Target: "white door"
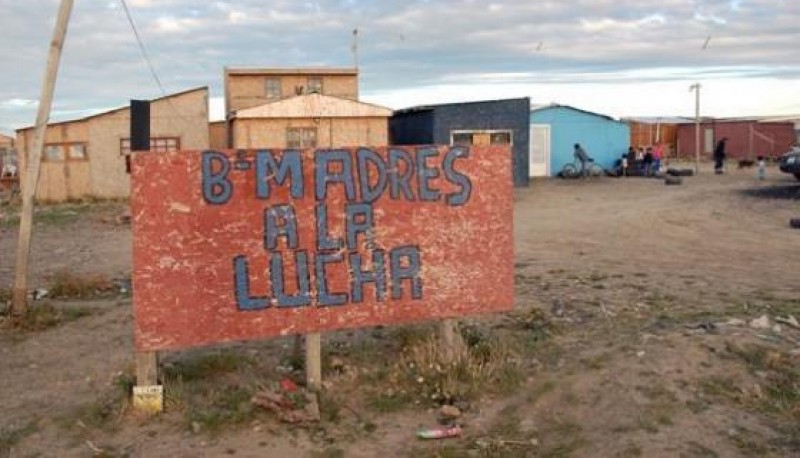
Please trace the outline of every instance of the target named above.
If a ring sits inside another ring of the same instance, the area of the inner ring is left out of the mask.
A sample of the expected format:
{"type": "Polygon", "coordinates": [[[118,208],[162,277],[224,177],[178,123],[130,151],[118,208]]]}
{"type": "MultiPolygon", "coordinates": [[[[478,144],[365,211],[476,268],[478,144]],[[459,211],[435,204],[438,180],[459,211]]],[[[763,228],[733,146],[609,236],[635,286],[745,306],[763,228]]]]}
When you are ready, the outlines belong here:
{"type": "Polygon", "coordinates": [[[529,173],[530,177],[550,176],[550,152],[551,148],[550,139],[550,125],[546,124],[531,124],[530,129],[529,173]]]}
{"type": "Polygon", "coordinates": [[[714,130],[711,128],[706,128],[704,134],[704,147],[705,145],[704,152],[707,154],[712,153],[714,149],[714,130]]]}

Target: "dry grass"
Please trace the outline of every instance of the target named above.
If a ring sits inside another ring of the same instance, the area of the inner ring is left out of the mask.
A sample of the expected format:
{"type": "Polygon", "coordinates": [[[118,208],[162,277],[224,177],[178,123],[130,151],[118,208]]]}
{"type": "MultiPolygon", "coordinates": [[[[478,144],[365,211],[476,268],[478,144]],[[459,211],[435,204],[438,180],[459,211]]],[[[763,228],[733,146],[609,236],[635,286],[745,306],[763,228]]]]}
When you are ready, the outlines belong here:
{"type": "Polygon", "coordinates": [[[255,361],[244,353],[234,350],[225,350],[216,352],[193,352],[172,363],[165,366],[162,373],[165,390],[165,410],[172,412],[179,412],[186,427],[212,434],[217,434],[229,427],[241,424],[255,418],[257,413],[251,402],[252,395],[258,390],[255,361]]]}
{"type": "Polygon", "coordinates": [[[762,375],[764,406],[770,411],[790,416],[795,421],[800,421],[800,357],[759,345],[737,345],[728,343],[727,349],[731,354],[747,363],[751,371],[762,375]]]}
{"type": "Polygon", "coordinates": [[[125,416],[130,410],[130,400],[134,379],[132,374],[133,368],[129,368],[115,377],[112,387],[100,393],[97,399],[75,407],[65,415],[56,418],[59,424],[76,438],[82,441],[90,437],[97,431],[111,432],[117,430],[125,416]]]}
{"type": "Polygon", "coordinates": [[[7,321],[11,327],[18,330],[30,332],[43,331],[65,323],[71,322],[92,314],[93,310],[91,308],[70,306],[70,307],[55,306],[49,302],[40,302],[29,305],[27,311],[23,317],[9,317],[7,321]]]}
{"type": "Polygon", "coordinates": [[[108,277],[99,274],[86,276],[77,275],[65,270],[62,270],[53,275],[49,291],[49,295],[54,298],[61,299],[83,299],[111,294],[114,290],[114,286],[108,277]]]}
{"type": "Polygon", "coordinates": [[[15,446],[26,437],[34,433],[40,429],[36,421],[30,421],[30,422],[14,427],[0,429],[0,457],[11,457],[15,446]]]}
{"type": "Polygon", "coordinates": [[[430,336],[418,341],[414,341],[402,349],[397,363],[390,367],[386,379],[391,395],[385,396],[378,402],[373,402],[373,406],[378,405],[380,410],[395,410],[412,399],[415,403],[449,403],[459,400],[475,399],[485,393],[508,392],[518,386],[522,379],[522,373],[518,357],[507,342],[497,337],[479,332],[471,328],[462,328],[462,334],[456,337],[453,347],[448,351],[436,336],[430,336]]]}

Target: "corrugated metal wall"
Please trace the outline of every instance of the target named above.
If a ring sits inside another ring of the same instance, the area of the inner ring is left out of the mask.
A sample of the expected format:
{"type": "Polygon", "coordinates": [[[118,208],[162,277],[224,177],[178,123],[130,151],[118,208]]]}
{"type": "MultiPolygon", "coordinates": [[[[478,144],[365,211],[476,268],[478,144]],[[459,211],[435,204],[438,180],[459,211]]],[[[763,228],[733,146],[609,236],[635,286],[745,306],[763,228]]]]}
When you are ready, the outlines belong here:
{"type": "Polygon", "coordinates": [[[530,99],[526,98],[512,99],[437,105],[431,106],[429,110],[424,110],[395,113],[390,122],[391,143],[400,145],[417,144],[449,144],[452,130],[472,131],[487,130],[511,130],[512,137],[513,181],[515,186],[528,186],[530,180],[528,171],[530,99]]]}
{"type": "Polygon", "coordinates": [[[434,142],[438,144],[449,144],[452,130],[508,130],[512,132],[513,176],[514,186],[529,186],[529,179],[529,127],[528,118],[530,107],[530,101],[526,98],[514,99],[437,106],[434,114],[434,142]]]}
{"type": "Polygon", "coordinates": [[[396,145],[433,144],[433,110],[421,110],[419,111],[413,111],[396,113],[389,119],[389,144],[396,145]]]}
{"type": "MultiPolygon", "coordinates": [[[[729,159],[741,159],[746,158],[753,159],[760,155],[764,155],[768,157],[776,157],[790,150],[792,145],[796,140],[793,123],[788,122],[762,123],[754,121],[737,121],[733,122],[709,122],[701,123],[700,128],[701,150],[703,158],[710,158],[712,149],[706,150],[704,142],[706,130],[710,129],[713,133],[713,142],[714,146],[722,137],[727,137],[726,148],[726,154],[729,159]]],[[[695,153],[695,124],[681,124],[678,130],[678,146],[681,157],[693,158],[695,153]]]]}
{"type": "Polygon", "coordinates": [[[636,147],[640,146],[644,147],[656,144],[657,142],[666,145],[665,150],[668,156],[674,156],[677,152],[677,140],[678,124],[667,124],[647,123],[632,121],[627,122],[630,129],[630,145],[636,147]]]}

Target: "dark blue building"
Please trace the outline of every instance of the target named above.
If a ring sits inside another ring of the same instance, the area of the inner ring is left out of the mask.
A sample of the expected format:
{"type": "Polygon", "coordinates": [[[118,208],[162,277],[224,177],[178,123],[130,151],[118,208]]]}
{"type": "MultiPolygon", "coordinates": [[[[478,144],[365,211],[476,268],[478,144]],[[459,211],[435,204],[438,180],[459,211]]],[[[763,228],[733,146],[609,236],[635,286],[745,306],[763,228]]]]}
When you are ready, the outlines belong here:
{"type": "Polygon", "coordinates": [[[389,122],[390,144],[403,145],[441,144],[448,145],[473,145],[480,146],[504,144],[511,144],[513,159],[513,182],[515,186],[527,186],[529,182],[529,156],[530,100],[526,98],[457,103],[414,107],[396,111],[389,122]]]}

